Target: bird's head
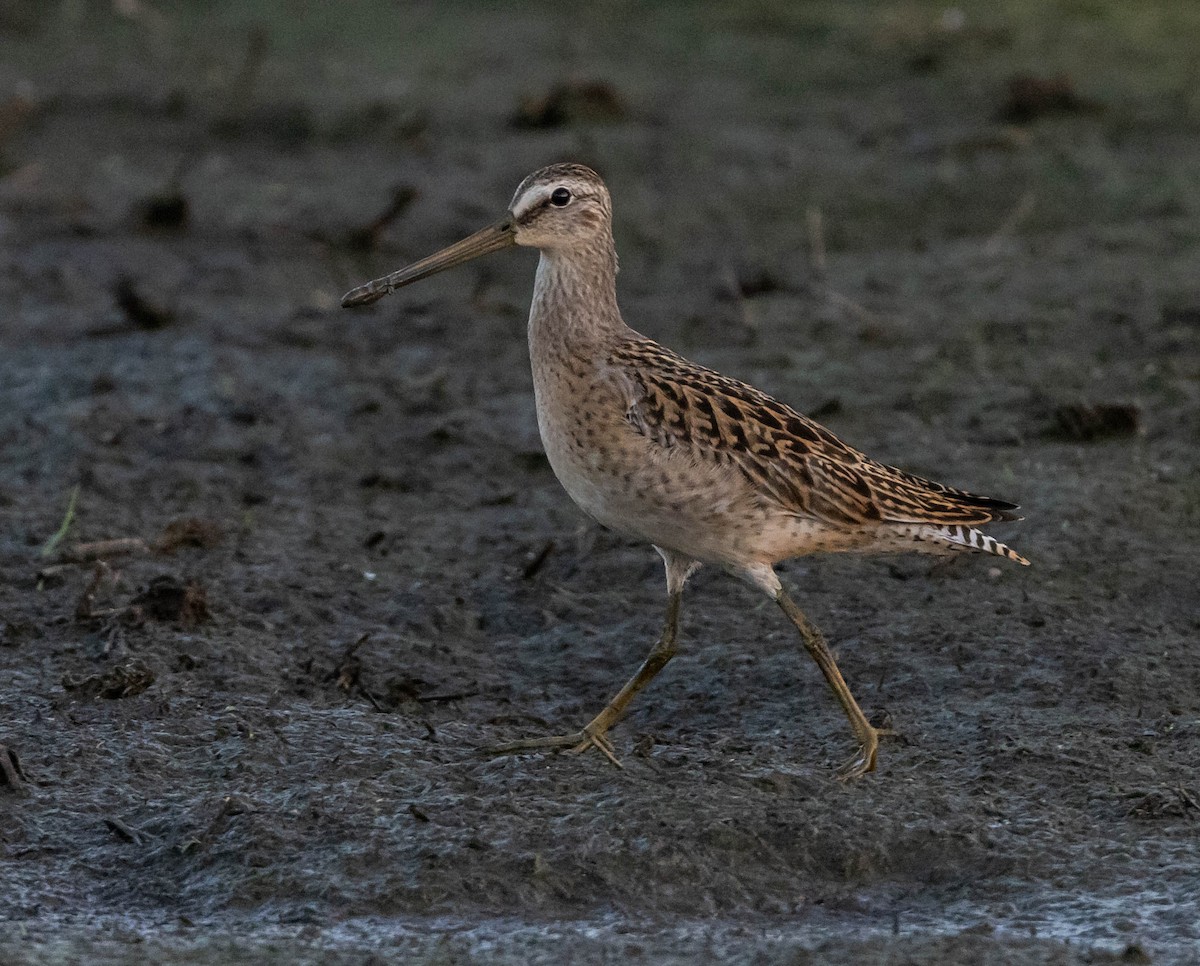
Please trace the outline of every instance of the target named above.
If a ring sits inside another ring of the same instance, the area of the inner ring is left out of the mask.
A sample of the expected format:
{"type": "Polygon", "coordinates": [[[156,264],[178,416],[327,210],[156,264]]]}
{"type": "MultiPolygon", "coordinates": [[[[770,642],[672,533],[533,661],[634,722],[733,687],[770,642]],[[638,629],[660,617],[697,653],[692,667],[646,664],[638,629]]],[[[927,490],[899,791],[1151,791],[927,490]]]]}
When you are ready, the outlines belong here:
{"type": "Polygon", "coordinates": [[[602,179],[590,168],[576,164],[557,164],[539,170],[528,176],[516,190],[509,211],[515,243],[548,251],[563,251],[579,246],[591,246],[598,240],[611,235],[612,212],[610,195],[602,179]]]}
{"type": "Polygon", "coordinates": [[[517,188],[506,216],[496,223],[430,256],[389,275],[357,287],[343,297],[342,305],[346,307],[370,304],[395,289],[480,256],[515,245],[534,247],[548,253],[559,253],[611,243],[612,208],[609,193],[602,179],[591,169],[580,164],[562,163],[543,168],[527,176],[517,188]]]}

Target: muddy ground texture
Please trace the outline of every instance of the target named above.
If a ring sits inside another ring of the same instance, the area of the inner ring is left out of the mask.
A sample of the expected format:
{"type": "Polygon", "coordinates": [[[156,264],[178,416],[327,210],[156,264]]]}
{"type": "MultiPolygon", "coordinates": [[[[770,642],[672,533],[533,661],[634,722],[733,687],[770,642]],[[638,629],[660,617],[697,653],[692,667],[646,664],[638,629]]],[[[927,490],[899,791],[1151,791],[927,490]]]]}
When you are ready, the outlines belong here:
{"type": "Polygon", "coordinates": [[[1200,109],[1189,4],[855,5],[602,6],[575,21],[550,6],[338,4],[338,18],[286,4],[2,4],[0,12],[0,961],[316,961],[1030,963],[1185,962],[1200,941],[1197,831],[1200,820],[1200,618],[1196,587],[1200,523],[1200,109]],[[701,572],[685,600],[682,652],[614,733],[623,771],[596,755],[488,757],[494,742],[578,728],[634,669],[656,635],[665,601],[658,558],[587,523],[554,481],[538,443],[523,330],[535,256],[513,252],[424,283],[355,314],[336,307],[342,292],[497,218],[526,171],[563,158],[594,164],[613,188],[626,318],[669,346],[775,393],[880,459],[1022,505],[1028,519],[994,531],[1034,561],[1030,570],[981,556],[933,567],[925,558],[799,560],[783,578],[832,641],[861,704],[895,725],[874,775],[845,786],[833,774],[852,749],[845,721],[777,609],[725,575],[701,572]]]}

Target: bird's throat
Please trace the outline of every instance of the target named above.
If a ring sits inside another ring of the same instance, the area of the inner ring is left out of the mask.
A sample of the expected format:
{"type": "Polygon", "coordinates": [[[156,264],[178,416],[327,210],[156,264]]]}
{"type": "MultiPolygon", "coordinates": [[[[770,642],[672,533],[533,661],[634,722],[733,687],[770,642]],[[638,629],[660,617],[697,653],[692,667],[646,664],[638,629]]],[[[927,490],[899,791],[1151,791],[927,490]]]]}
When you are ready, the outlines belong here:
{"type": "Polygon", "coordinates": [[[611,342],[628,331],[618,308],[616,294],[616,258],[613,252],[598,246],[594,248],[574,248],[567,251],[543,251],[537,268],[529,324],[531,353],[577,354],[597,345],[611,342]]]}

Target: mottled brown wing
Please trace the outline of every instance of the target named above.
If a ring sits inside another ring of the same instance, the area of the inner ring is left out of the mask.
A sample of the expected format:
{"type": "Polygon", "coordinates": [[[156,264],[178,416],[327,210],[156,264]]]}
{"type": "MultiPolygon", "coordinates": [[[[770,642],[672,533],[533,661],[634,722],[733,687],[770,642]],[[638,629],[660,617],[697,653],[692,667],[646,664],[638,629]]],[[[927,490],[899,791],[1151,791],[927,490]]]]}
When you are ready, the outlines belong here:
{"type": "Polygon", "coordinates": [[[665,448],[680,447],[696,457],[736,467],[764,497],[786,510],[839,524],[901,523],[977,524],[1014,518],[1014,505],[931,482],[869,459],[814,421],[752,387],[692,363],[646,338],[623,342],[609,358],[631,389],[627,420],[637,431],[665,448]]]}

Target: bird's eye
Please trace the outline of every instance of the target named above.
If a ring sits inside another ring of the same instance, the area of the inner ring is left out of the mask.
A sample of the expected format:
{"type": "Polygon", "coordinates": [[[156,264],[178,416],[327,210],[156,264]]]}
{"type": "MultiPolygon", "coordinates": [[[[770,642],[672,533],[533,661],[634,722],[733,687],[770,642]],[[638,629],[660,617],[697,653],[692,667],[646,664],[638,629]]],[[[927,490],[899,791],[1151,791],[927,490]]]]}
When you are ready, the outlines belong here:
{"type": "Polygon", "coordinates": [[[550,202],[557,207],[564,207],[571,201],[572,195],[570,191],[564,187],[559,187],[554,190],[550,196],[550,202]]]}

